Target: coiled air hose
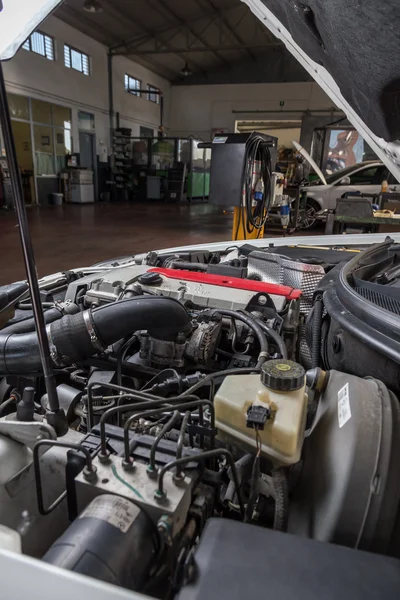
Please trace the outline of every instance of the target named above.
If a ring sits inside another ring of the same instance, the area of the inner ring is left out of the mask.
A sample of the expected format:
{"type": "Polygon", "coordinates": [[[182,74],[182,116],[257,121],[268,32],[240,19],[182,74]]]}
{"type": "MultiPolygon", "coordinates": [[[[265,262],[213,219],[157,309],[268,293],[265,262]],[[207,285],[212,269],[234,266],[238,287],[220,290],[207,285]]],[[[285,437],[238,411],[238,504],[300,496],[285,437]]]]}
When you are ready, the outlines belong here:
{"type": "Polygon", "coordinates": [[[244,191],[244,202],[240,207],[239,216],[234,239],[238,239],[239,230],[242,222],[242,227],[246,237],[246,233],[251,234],[255,229],[261,232],[267,220],[271,199],[271,186],[272,164],[270,151],[267,142],[263,136],[254,132],[246,143],[244,175],[242,185],[244,191]],[[260,177],[262,178],[264,186],[264,191],[262,199],[258,201],[256,207],[253,207],[253,175],[256,170],[256,162],[260,162],[260,177]]]}
{"type": "MultiPolygon", "coordinates": [[[[176,299],[154,296],[144,296],[127,299],[73,315],[67,315],[46,326],[52,359],[56,366],[63,366],[86,359],[103,350],[123,337],[141,329],[146,329],[152,337],[169,341],[174,340],[178,331],[187,334],[191,331],[190,318],[185,308],[176,299]]],[[[15,374],[41,371],[42,367],[37,336],[36,332],[16,333],[0,332],[0,373],[15,374]]]]}

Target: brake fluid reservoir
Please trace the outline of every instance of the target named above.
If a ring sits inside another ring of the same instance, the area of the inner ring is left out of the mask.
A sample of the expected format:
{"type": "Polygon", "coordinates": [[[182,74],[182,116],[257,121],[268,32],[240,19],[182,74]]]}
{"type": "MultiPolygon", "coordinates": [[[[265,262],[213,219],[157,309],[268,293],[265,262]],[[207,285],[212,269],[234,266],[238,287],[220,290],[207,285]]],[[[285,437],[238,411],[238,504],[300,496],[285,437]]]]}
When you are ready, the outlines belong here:
{"type": "Polygon", "coordinates": [[[292,360],[270,360],[262,366],[261,375],[232,375],[225,378],[214,399],[215,413],[219,439],[228,443],[234,443],[248,450],[256,449],[257,428],[261,445],[261,454],[267,457],[276,465],[289,465],[299,461],[304,435],[308,400],[305,388],[305,372],[302,366],[292,360]]]}

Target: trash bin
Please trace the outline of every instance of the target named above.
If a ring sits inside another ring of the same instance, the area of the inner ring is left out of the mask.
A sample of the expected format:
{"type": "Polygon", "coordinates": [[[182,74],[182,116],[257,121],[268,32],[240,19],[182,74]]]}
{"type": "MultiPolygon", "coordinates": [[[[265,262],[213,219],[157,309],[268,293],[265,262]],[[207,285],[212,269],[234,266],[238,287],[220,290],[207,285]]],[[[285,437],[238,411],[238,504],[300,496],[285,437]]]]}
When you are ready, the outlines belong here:
{"type": "Polygon", "coordinates": [[[63,194],[61,193],[53,193],[51,194],[52,204],[54,205],[61,206],[63,203],[63,194]]]}

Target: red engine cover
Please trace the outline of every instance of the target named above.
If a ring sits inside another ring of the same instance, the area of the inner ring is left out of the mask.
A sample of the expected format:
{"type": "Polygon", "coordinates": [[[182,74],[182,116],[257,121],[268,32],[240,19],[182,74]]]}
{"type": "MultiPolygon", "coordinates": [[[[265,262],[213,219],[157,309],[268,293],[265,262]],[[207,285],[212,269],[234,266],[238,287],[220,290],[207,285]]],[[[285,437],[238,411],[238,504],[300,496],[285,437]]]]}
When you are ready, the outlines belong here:
{"type": "Polygon", "coordinates": [[[214,274],[210,274],[202,272],[196,272],[184,270],[154,267],[148,270],[150,272],[156,272],[168,278],[205,284],[225,287],[275,295],[282,296],[289,300],[298,299],[301,295],[303,291],[288,286],[240,278],[223,276],[214,274]]]}

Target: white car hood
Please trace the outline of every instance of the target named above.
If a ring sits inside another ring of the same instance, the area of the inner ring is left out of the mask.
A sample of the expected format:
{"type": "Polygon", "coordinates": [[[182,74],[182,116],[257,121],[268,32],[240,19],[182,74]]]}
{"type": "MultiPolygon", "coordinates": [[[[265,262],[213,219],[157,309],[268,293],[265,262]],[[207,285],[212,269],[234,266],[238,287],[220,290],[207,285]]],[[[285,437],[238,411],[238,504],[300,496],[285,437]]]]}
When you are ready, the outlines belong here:
{"type": "Polygon", "coordinates": [[[11,59],[26,39],[53,10],[63,1],[61,0],[0,0],[0,61],[11,59]]]}
{"type": "Polygon", "coordinates": [[[400,138],[400,115],[400,69],[397,64],[400,17],[400,2],[394,0],[363,0],[359,2],[349,0],[242,0],[272,33],[284,43],[288,49],[334,102],[336,106],[344,111],[347,117],[396,178],[400,182],[400,138]],[[364,85],[350,84],[363,65],[369,65],[364,74],[364,85]],[[377,87],[373,98],[370,92],[376,78],[380,78],[383,88],[377,87]],[[375,133],[366,123],[361,114],[369,116],[369,122],[374,123],[375,133]],[[320,57],[319,63],[312,59],[305,49],[320,57]],[[336,79],[341,79],[342,88],[331,74],[336,72],[336,79]],[[347,74],[347,93],[344,94],[346,77],[341,73],[347,74]],[[346,37],[346,27],[352,35],[346,37]],[[351,102],[345,99],[345,95],[352,98],[351,102]],[[355,51],[353,56],[351,50],[352,43],[355,51]],[[359,36],[353,31],[361,30],[359,36]],[[330,72],[324,67],[329,64],[330,72]],[[382,51],[377,51],[379,44],[382,51]],[[376,133],[379,129],[381,136],[376,133]],[[396,48],[395,53],[390,50],[396,48]],[[379,119],[374,117],[379,114],[379,119]]]}

